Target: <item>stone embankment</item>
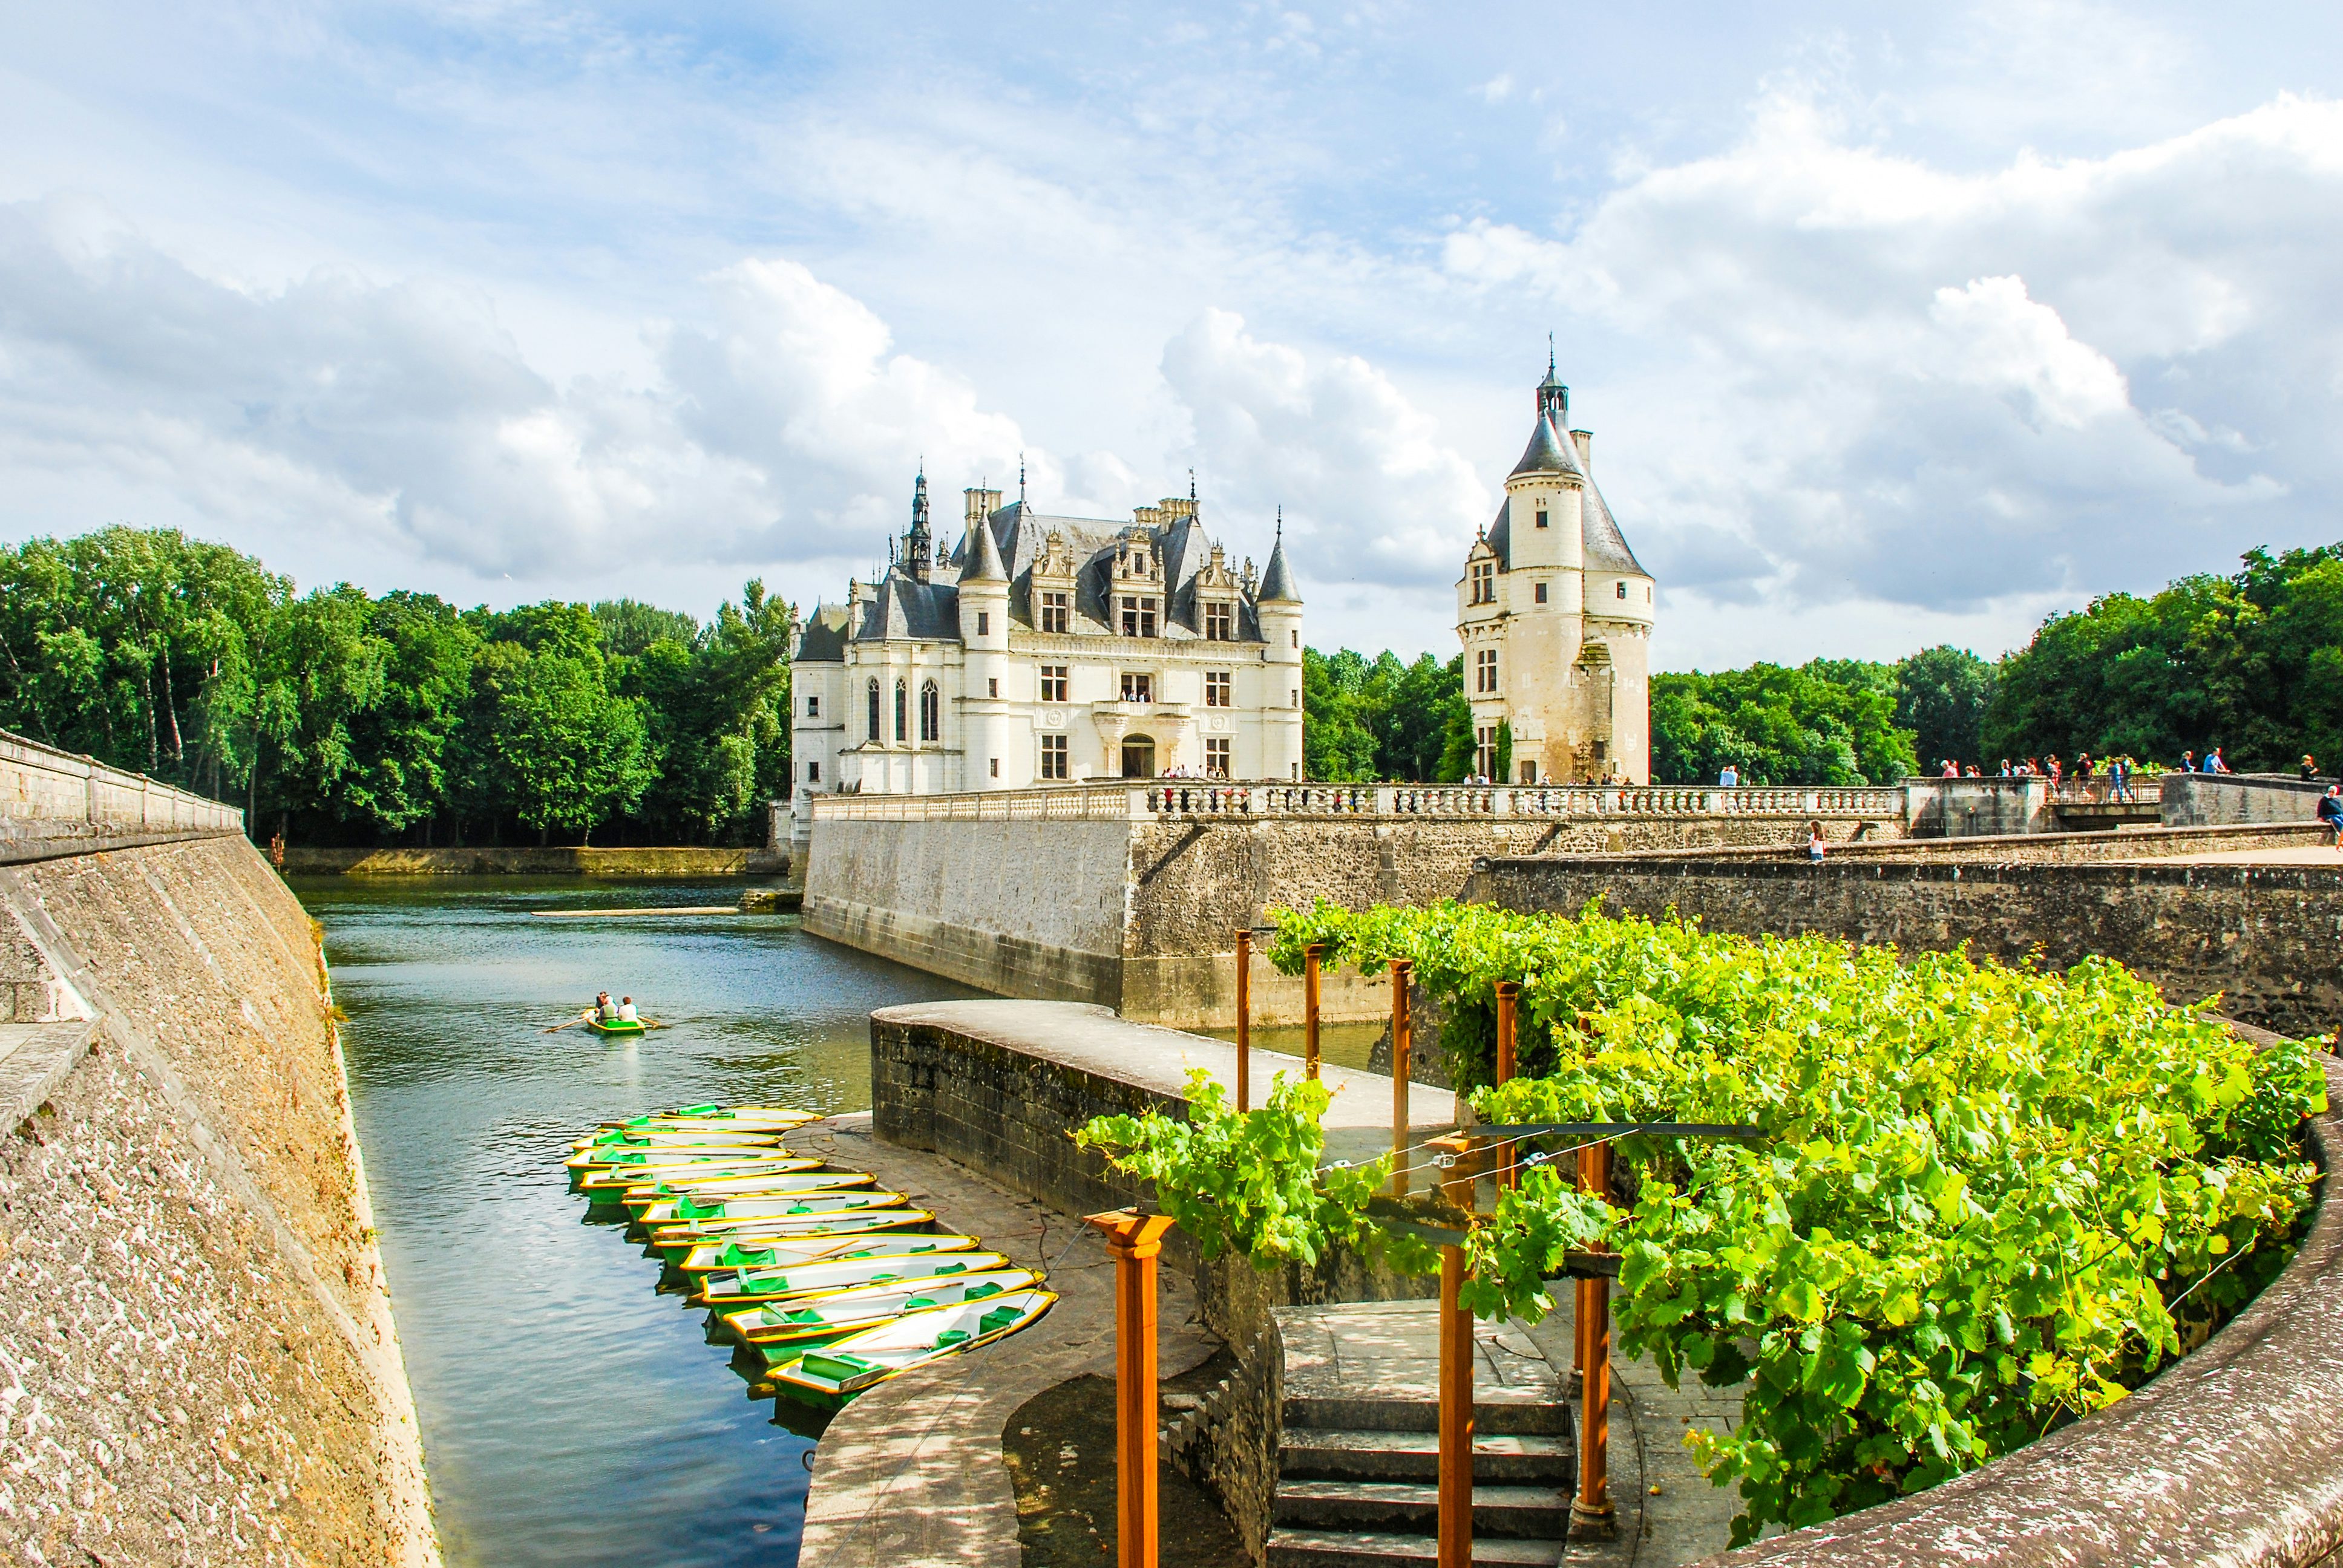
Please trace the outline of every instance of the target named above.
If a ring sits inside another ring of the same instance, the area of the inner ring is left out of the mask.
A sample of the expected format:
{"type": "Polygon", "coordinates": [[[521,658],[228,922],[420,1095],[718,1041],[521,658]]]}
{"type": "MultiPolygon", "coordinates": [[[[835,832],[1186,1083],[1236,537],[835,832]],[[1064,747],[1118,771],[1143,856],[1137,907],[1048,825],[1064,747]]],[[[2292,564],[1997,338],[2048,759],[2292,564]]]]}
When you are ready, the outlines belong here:
{"type": "MultiPolygon", "coordinates": [[[[28,1563],[437,1563],[418,1438],[373,1230],[321,953],[307,914],[229,820],[219,827],[64,819],[38,816],[30,799],[8,815],[6,841],[24,852],[0,871],[0,987],[12,1018],[0,1027],[0,1115],[15,1136],[0,1141],[0,1558],[28,1563]]],[[[191,816],[215,804],[181,797],[176,809],[191,816]]]]}
{"type": "Polygon", "coordinates": [[[719,878],[755,875],[786,875],[789,863],[787,854],[760,848],[712,848],[676,847],[623,848],[493,846],[442,848],[351,849],[306,846],[287,848],[284,869],[289,874],[378,876],[498,875],[570,875],[595,878],[719,878]]]}

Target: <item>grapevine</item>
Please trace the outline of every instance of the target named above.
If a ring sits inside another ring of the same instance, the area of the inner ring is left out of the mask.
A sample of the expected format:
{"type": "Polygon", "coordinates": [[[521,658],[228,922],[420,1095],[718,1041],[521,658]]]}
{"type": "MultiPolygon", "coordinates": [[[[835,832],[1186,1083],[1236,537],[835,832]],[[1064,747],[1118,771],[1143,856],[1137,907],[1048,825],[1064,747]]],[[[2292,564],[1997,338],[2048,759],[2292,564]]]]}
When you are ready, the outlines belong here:
{"type": "Polygon", "coordinates": [[[1737,1122],[1766,1134],[1755,1147],[1627,1138],[1616,1149],[1624,1178],[1602,1204],[1535,1171],[1471,1240],[1476,1311],[1536,1313],[1560,1247],[1595,1232],[1623,1255],[1615,1322],[1623,1350],[1652,1355],[1672,1383],[1689,1372],[1718,1386],[1748,1381],[1742,1422],[1731,1434],[1691,1439],[1713,1481],[1739,1484],[1736,1544],[1771,1524],[1805,1525],[1945,1480],[2121,1398],[2250,1298],[2282,1264],[2317,1175],[2298,1143],[2304,1115],[2325,1108],[2323,1074],[2299,1042],[2256,1052],[2200,1008],[2177,1009],[2121,965],[2091,959],[2063,973],[1811,939],[1742,939],[1674,921],[1515,915],[1486,907],[1342,910],[1282,911],[1272,959],[1292,973],[1307,943],[1371,974],[1403,958],[1447,1017],[1441,1040],[1453,1076],[1488,1122],[1662,1120],[1737,1122]],[[1537,1075],[1490,1085],[1486,1001],[1496,980],[1519,983],[1522,1059],[1537,1075]]]}

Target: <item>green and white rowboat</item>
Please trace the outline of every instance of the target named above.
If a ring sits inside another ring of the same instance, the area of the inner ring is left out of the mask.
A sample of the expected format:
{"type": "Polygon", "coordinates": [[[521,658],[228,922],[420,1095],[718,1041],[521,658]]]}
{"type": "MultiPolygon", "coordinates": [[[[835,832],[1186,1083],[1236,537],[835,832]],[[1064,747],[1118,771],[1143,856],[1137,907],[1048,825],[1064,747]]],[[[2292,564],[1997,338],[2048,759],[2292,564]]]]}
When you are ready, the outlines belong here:
{"type": "Polygon", "coordinates": [[[611,1166],[581,1167],[572,1172],[572,1187],[588,1193],[598,1202],[616,1203],[626,1190],[667,1181],[696,1181],[701,1179],[787,1173],[820,1169],[823,1162],[820,1158],[791,1155],[778,1150],[768,1156],[730,1159],[658,1161],[611,1166]]]}
{"type": "Polygon", "coordinates": [[[777,1147],[784,1141],[784,1132],[719,1128],[682,1127],[668,1129],[604,1130],[574,1141],[571,1146],[577,1151],[638,1147],[686,1147],[716,1146],[777,1147]]]}
{"type": "Polygon", "coordinates": [[[783,1133],[820,1119],[815,1113],[793,1108],[752,1106],[729,1107],[709,1105],[659,1111],[599,1124],[599,1131],[678,1131],[719,1129],[773,1133],[783,1133]]]}
{"type": "MultiPolygon", "coordinates": [[[[727,1147],[714,1148],[649,1149],[586,1151],[571,1155],[564,1163],[569,1173],[573,1188],[581,1186],[586,1180],[600,1171],[645,1171],[662,1166],[679,1167],[715,1163],[748,1164],[766,1161],[785,1161],[801,1158],[784,1147],[727,1147]]],[[[638,1182],[651,1178],[639,1175],[632,1179],[638,1182]]]]}
{"type": "Polygon", "coordinates": [[[607,1020],[588,1015],[585,1020],[588,1027],[598,1033],[608,1037],[631,1037],[642,1035],[647,1028],[640,1020],[612,1019],[607,1020]]]}
{"type": "Polygon", "coordinates": [[[878,1231],[915,1231],[934,1222],[934,1216],[927,1211],[905,1207],[827,1211],[759,1219],[663,1226],[650,1232],[649,1245],[670,1263],[679,1265],[696,1246],[718,1241],[786,1241],[810,1237],[878,1231]]]}
{"type": "Polygon", "coordinates": [[[619,1200],[631,1213],[641,1215],[659,1203],[688,1195],[702,1201],[842,1191],[875,1185],[876,1179],[871,1173],[827,1170],[753,1173],[697,1180],[689,1176],[627,1187],[619,1200]]]}
{"type": "Polygon", "coordinates": [[[773,1366],[769,1374],[778,1392],[828,1409],[838,1409],[859,1392],[907,1370],[986,1344],[1023,1328],[1041,1316],[1058,1298],[1046,1289],[1031,1288],[964,1303],[910,1312],[887,1324],[845,1336],[824,1348],[792,1356],[773,1366]]]}
{"type": "Polygon", "coordinates": [[[782,1302],[719,1313],[719,1321],[738,1342],[762,1353],[769,1362],[781,1360],[818,1344],[891,1322],[909,1312],[957,1305],[1035,1286],[1041,1281],[1032,1271],[1011,1268],[980,1271],[959,1277],[931,1278],[859,1287],[793,1302],[782,1302]]]}
{"type": "Polygon", "coordinates": [[[729,1308],[815,1296],[860,1286],[911,1280],[939,1279],[1011,1267],[1010,1260],[997,1252],[978,1251],[954,1254],[946,1262],[925,1257],[884,1257],[823,1261],[782,1268],[717,1271],[701,1277],[697,1301],[719,1313],[729,1308]]]}
{"type": "Polygon", "coordinates": [[[660,1199],[639,1211],[639,1221],[652,1230],[680,1224],[701,1226],[734,1221],[749,1221],[843,1210],[890,1207],[906,1202],[903,1193],[875,1190],[699,1200],[688,1193],[660,1199]]]}
{"type": "Polygon", "coordinates": [[[678,1268],[687,1278],[721,1270],[788,1267],[828,1260],[880,1256],[910,1257],[976,1251],[982,1243],[973,1236],[894,1232],[849,1232],[841,1234],[727,1241],[701,1243],[689,1248],[678,1268]]]}

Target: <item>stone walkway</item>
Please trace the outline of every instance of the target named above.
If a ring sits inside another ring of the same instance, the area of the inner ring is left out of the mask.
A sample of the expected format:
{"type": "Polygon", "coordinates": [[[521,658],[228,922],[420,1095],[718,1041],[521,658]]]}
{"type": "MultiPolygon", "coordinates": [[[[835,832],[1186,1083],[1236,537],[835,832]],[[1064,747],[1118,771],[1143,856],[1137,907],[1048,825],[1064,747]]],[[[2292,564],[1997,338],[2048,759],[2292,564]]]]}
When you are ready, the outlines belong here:
{"type": "Polygon", "coordinates": [[[2343,869],[2343,854],[2327,845],[2211,852],[2145,858],[2133,862],[2137,864],[2328,866],[2343,869]]]}
{"type": "MultiPolygon", "coordinates": [[[[817,1452],[799,1558],[800,1568],[1020,1568],[1022,1559],[1016,1500],[1001,1447],[1003,1428],[1020,1407],[1046,1389],[1084,1373],[1114,1376],[1113,1271],[1099,1233],[1076,1220],[1015,1194],[943,1158],[877,1141],[866,1112],[791,1133],[790,1148],[845,1168],[868,1171],[958,1231],[976,1235],[1020,1266],[1043,1269],[1061,1300],[1040,1322],[999,1344],[892,1379],[857,1399],[832,1422],[817,1452]]],[[[1202,1332],[1192,1291],[1179,1275],[1163,1270],[1158,1373],[1167,1380],[1203,1362],[1217,1343],[1202,1332]]]]}

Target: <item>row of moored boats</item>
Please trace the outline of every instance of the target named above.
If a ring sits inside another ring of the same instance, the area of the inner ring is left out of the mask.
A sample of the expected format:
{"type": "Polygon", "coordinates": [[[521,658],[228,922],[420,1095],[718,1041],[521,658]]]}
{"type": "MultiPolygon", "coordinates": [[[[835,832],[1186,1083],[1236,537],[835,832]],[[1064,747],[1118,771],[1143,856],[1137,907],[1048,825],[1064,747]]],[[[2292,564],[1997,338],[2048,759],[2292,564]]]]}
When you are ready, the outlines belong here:
{"type": "Polygon", "coordinates": [[[724,1333],[762,1363],[776,1393],[833,1411],[862,1391],[902,1372],[1002,1339],[1038,1320],[1056,1299],[1039,1272],[1017,1267],[973,1236],[947,1233],[931,1212],[910,1206],[904,1194],[880,1189],[870,1173],[837,1170],[787,1148],[788,1133],[819,1118],[788,1108],[708,1104],[669,1110],[603,1125],[576,1142],[568,1162],[571,1182],[598,1210],[621,1211],[724,1333]]]}

